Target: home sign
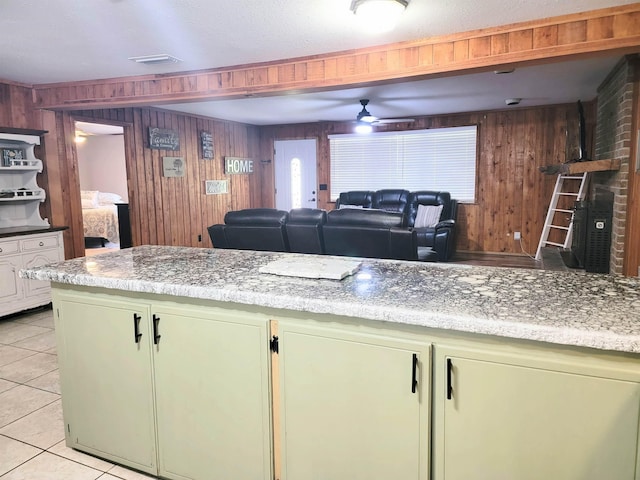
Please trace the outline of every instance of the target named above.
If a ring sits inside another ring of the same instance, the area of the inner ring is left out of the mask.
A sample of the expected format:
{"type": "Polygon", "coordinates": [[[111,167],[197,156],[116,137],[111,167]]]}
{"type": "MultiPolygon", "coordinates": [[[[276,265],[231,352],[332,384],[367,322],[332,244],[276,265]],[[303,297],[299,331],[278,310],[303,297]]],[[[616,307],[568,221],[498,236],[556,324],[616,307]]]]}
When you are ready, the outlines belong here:
{"type": "Polygon", "coordinates": [[[249,174],[253,173],[253,160],[251,159],[232,157],[225,157],[224,160],[225,161],[224,168],[225,174],[249,174]]]}

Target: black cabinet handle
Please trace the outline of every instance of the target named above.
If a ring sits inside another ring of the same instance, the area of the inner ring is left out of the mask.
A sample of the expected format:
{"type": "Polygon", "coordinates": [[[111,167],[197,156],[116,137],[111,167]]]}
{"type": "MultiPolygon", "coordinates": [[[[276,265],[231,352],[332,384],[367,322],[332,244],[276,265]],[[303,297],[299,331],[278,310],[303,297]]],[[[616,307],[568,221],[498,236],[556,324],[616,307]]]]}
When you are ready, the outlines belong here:
{"type": "Polygon", "coordinates": [[[154,344],[157,345],[161,337],[162,336],[158,334],[158,324],[160,320],[161,319],[154,314],[153,317],[153,328],[154,344]]]}
{"type": "Polygon", "coordinates": [[[417,354],[414,353],[412,357],[412,380],[411,378],[412,386],[412,393],[416,393],[416,391],[418,383],[417,376],[418,358],[417,354]]]}
{"type": "Polygon", "coordinates": [[[141,319],[141,316],[134,313],[133,315],[134,327],[134,341],[137,345],[140,341],[141,336],[142,338],[142,333],[140,333],[139,328],[139,323],[141,319]]]}
{"type": "Polygon", "coordinates": [[[452,378],[452,373],[453,367],[451,358],[447,358],[447,400],[451,400],[453,395],[452,378]]]}

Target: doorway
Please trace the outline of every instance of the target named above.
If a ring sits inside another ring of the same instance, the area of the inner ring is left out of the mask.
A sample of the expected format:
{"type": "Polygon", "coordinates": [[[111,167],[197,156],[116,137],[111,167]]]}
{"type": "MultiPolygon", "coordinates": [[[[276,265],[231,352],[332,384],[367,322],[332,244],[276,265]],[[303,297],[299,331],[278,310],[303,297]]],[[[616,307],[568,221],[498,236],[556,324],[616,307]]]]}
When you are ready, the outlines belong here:
{"type": "Polygon", "coordinates": [[[303,139],[301,140],[278,140],[274,141],[275,157],[275,171],[276,209],[288,211],[294,208],[317,208],[317,164],[316,160],[317,144],[317,139],[303,139]]]}
{"type": "Polygon", "coordinates": [[[119,217],[122,213],[123,207],[128,205],[128,194],[125,153],[124,130],[122,126],[75,121],[75,144],[77,155],[79,180],[81,193],[85,254],[90,255],[114,249],[121,248],[121,231],[119,217]]]}

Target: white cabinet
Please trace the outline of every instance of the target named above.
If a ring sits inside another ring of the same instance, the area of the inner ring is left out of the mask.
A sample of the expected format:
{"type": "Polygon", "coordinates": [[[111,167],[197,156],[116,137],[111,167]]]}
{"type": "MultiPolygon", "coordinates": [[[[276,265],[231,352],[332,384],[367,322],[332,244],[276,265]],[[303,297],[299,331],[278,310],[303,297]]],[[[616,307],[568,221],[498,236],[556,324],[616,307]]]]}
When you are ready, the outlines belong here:
{"type": "Polygon", "coordinates": [[[560,354],[540,356],[515,353],[500,353],[493,350],[465,349],[436,346],[434,363],[435,375],[434,399],[435,421],[434,448],[435,480],[512,480],[562,479],[566,480],[637,479],[638,429],[640,401],[639,369],[634,365],[603,361],[596,364],[587,356],[573,357],[560,354]]]}
{"type": "Polygon", "coordinates": [[[40,203],[44,201],[46,196],[44,190],[38,186],[36,179],[38,173],[42,172],[43,165],[41,160],[37,159],[34,152],[35,146],[40,144],[40,137],[35,135],[25,135],[0,133],[0,228],[6,228],[27,226],[34,227],[49,227],[48,219],[42,219],[39,209],[40,203]]]}
{"type": "Polygon", "coordinates": [[[160,476],[173,479],[199,479],[270,480],[272,476],[270,384],[268,324],[266,317],[208,307],[153,304],[152,311],[153,346],[159,468],[160,476]]]}
{"type": "Polygon", "coordinates": [[[165,478],[203,480],[215,479],[268,480],[272,479],[270,379],[267,318],[261,315],[236,313],[225,309],[179,304],[152,299],[131,299],[96,293],[63,292],[56,290],[54,294],[66,437],[68,446],[165,478]]]}
{"type": "Polygon", "coordinates": [[[61,375],[65,429],[68,446],[153,474],[157,473],[151,349],[149,305],[123,299],[106,301],[96,298],[86,299],[75,296],[65,296],[55,303],[59,314],[55,316],[61,375]]]}
{"type": "Polygon", "coordinates": [[[430,346],[427,341],[390,335],[378,335],[335,328],[312,327],[301,322],[291,323],[282,320],[278,323],[280,386],[279,393],[282,448],[282,480],[314,479],[351,480],[355,479],[380,480],[392,479],[425,480],[429,479],[430,383],[430,346]]]}
{"type": "Polygon", "coordinates": [[[64,250],[62,232],[58,231],[0,238],[0,316],[51,303],[51,291],[49,282],[25,279],[20,278],[18,273],[21,268],[31,268],[64,260],[64,250]]]}

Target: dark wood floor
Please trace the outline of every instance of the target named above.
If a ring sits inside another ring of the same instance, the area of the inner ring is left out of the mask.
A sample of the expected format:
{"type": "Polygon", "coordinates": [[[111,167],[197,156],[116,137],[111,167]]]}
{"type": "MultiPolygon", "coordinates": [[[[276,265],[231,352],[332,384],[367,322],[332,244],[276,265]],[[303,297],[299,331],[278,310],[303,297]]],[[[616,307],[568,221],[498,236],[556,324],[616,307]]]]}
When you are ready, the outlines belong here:
{"type": "Polygon", "coordinates": [[[542,261],[538,261],[525,255],[507,254],[476,252],[457,252],[449,263],[458,263],[475,265],[520,268],[525,268],[540,269],[544,268],[542,261]]]}

